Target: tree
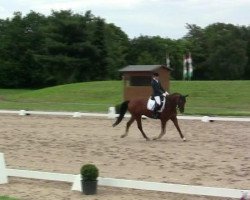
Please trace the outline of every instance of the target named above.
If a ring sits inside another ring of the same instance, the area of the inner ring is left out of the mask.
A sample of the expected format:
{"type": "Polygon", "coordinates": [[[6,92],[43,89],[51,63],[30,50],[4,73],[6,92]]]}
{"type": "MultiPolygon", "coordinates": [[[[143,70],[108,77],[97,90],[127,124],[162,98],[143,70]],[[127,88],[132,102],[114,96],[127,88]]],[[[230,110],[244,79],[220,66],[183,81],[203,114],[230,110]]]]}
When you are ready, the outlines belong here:
{"type": "Polygon", "coordinates": [[[94,47],[88,40],[88,33],[86,29],[86,20],[84,16],[74,14],[69,10],[67,11],[61,11],[59,12],[53,11],[51,16],[49,16],[48,21],[48,25],[44,29],[47,37],[46,38],[44,45],[43,53],[36,56],[39,61],[44,68],[44,71],[47,77],[46,84],[49,85],[77,82],[83,81],[90,80],[91,75],[91,71],[90,69],[95,58],[97,53],[94,47]]]}
{"type": "Polygon", "coordinates": [[[2,27],[0,34],[0,75],[1,73],[0,82],[1,86],[6,87],[36,87],[41,76],[40,69],[36,63],[33,56],[33,52],[39,51],[43,39],[40,31],[39,26],[44,23],[44,16],[32,11],[25,17],[22,17],[22,14],[19,12],[14,13],[14,17],[12,19],[8,19],[4,21],[1,21],[2,27]]]}
{"type": "Polygon", "coordinates": [[[231,79],[229,80],[238,79],[242,79],[246,70],[247,62],[248,58],[247,51],[247,41],[245,37],[246,35],[241,27],[230,24],[219,23],[215,23],[208,26],[203,29],[195,25],[187,25],[189,32],[184,39],[188,41],[188,47],[192,53],[193,60],[194,66],[194,75],[195,79],[205,79],[212,80],[231,79]]]}
{"type": "Polygon", "coordinates": [[[145,64],[153,64],[151,63],[158,64],[165,64],[166,52],[166,40],[157,36],[158,37],[141,36],[140,37],[132,39],[130,42],[130,46],[127,58],[129,64],[143,64],[139,62],[143,62],[145,64]],[[144,61],[141,59],[144,57],[148,59],[148,56],[145,57],[146,54],[150,55],[151,58],[149,59],[150,63],[147,63],[146,60],[144,61]]]}
{"type": "Polygon", "coordinates": [[[218,80],[223,79],[228,79],[232,80],[237,79],[242,79],[247,61],[246,49],[247,45],[242,36],[241,28],[230,24],[217,23],[206,27],[205,32],[207,42],[208,50],[208,56],[206,61],[206,65],[209,70],[210,79],[214,79],[218,80]]]}
{"type": "Polygon", "coordinates": [[[208,57],[207,46],[204,30],[201,27],[194,24],[186,24],[186,28],[188,29],[188,33],[187,34],[184,38],[185,41],[186,39],[187,48],[186,53],[189,52],[192,54],[193,66],[195,66],[194,73],[194,79],[209,79],[209,74],[208,76],[207,70],[205,64],[207,57],[208,57]]]}
{"type": "Polygon", "coordinates": [[[103,19],[99,18],[97,18],[95,22],[96,28],[95,26],[93,45],[96,47],[97,51],[95,62],[93,68],[94,73],[93,80],[106,80],[108,77],[108,64],[107,57],[108,53],[106,41],[105,27],[105,23],[103,19]]]}
{"type": "Polygon", "coordinates": [[[128,36],[118,27],[113,24],[106,23],[104,19],[94,16],[89,10],[83,15],[75,14],[70,10],[64,10],[62,11],[54,11],[47,17],[33,11],[24,16],[19,12],[15,12],[12,18],[8,18],[5,20],[0,20],[0,87],[7,87],[17,88],[26,87],[42,87],[68,83],[87,81],[115,79],[119,78],[119,69],[129,64],[166,64],[166,54],[170,56],[171,66],[174,70],[171,74],[173,79],[182,79],[183,65],[183,56],[189,52],[192,54],[194,70],[194,79],[207,80],[217,80],[226,79],[230,80],[239,79],[250,79],[250,27],[240,26],[236,26],[231,24],[217,23],[202,28],[194,24],[187,24],[188,33],[184,38],[177,40],[172,40],[168,38],[142,36],[129,40],[128,36]]]}
{"type": "Polygon", "coordinates": [[[108,69],[107,67],[108,73],[108,77],[111,79],[117,79],[119,78],[119,74],[118,70],[126,65],[127,65],[126,56],[128,52],[129,44],[129,40],[127,35],[118,27],[117,27],[113,24],[106,24],[105,33],[106,35],[107,55],[108,69]]]}
{"type": "Polygon", "coordinates": [[[244,79],[246,79],[250,80],[250,26],[246,27],[242,27],[243,35],[244,40],[247,42],[246,53],[248,60],[246,66],[245,65],[244,79]]]}
{"type": "Polygon", "coordinates": [[[170,64],[171,66],[174,70],[171,74],[174,79],[181,79],[182,77],[182,61],[183,55],[186,51],[186,41],[184,40],[172,40],[168,38],[162,38],[158,36],[155,37],[141,36],[137,38],[135,38],[130,42],[130,46],[127,58],[129,64],[166,64],[166,54],[168,54],[170,58],[171,63],[170,64]]]}

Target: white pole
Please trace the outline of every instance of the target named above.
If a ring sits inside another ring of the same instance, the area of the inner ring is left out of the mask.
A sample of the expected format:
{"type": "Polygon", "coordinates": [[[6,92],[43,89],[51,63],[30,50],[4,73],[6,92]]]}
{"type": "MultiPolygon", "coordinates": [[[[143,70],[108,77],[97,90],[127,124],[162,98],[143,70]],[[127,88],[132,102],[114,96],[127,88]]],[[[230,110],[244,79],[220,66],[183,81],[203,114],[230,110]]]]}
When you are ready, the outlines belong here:
{"type": "Polygon", "coordinates": [[[108,118],[111,119],[115,119],[116,115],[115,107],[109,107],[108,114],[108,118]]]}
{"type": "Polygon", "coordinates": [[[0,153],[0,184],[4,184],[9,182],[8,181],[6,170],[5,162],[4,158],[4,154],[2,153],[0,153]]]}

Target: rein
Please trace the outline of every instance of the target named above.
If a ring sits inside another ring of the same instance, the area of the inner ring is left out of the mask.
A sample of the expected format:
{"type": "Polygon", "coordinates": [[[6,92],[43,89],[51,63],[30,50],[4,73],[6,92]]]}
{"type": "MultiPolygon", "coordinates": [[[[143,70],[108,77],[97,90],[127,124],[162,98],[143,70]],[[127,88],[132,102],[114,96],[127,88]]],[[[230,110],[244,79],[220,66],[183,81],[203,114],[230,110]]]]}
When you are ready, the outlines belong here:
{"type": "Polygon", "coordinates": [[[181,95],[178,94],[178,96],[176,96],[177,94],[171,96],[176,98],[173,99],[165,97],[167,101],[169,99],[170,102],[172,100],[173,103],[176,104],[176,110],[177,108],[180,112],[180,104],[179,106],[181,99],[181,95]],[[176,99],[177,98],[179,99],[176,99]]]}

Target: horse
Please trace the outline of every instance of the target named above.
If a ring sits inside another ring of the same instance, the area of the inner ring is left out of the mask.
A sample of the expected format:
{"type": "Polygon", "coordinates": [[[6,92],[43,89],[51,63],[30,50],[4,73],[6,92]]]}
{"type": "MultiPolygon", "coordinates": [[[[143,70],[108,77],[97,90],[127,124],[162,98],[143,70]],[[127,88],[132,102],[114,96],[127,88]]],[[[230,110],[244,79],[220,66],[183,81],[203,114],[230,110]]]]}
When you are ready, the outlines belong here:
{"type": "MultiPolygon", "coordinates": [[[[131,115],[131,117],[127,123],[126,125],[126,129],[125,133],[120,137],[123,138],[127,136],[129,131],[129,128],[134,121],[136,120],[138,128],[142,134],[143,137],[148,141],[150,140],[145,133],[142,128],[142,123],[141,121],[142,115],[152,118],[153,116],[153,111],[147,109],[147,99],[132,99],[134,100],[124,101],[120,106],[120,113],[115,122],[112,127],[114,127],[120,123],[124,117],[125,113],[129,111],[131,115]]],[[[183,113],[185,108],[186,98],[189,95],[182,95],[179,93],[174,93],[164,97],[166,98],[166,102],[164,107],[158,118],[161,122],[161,131],[158,137],[154,137],[153,140],[157,140],[163,137],[163,136],[166,132],[166,124],[169,119],[173,122],[175,126],[178,131],[180,136],[183,141],[187,141],[186,140],[181,131],[178,124],[177,115],[177,109],[182,113],[183,113]]]]}

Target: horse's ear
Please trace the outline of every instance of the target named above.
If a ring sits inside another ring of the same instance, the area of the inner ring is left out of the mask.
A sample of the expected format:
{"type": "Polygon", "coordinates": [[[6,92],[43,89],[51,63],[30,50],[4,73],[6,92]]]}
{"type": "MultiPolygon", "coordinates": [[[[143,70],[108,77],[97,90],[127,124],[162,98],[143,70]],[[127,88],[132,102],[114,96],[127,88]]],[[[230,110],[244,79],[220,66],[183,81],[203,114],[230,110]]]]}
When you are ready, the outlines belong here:
{"type": "Polygon", "coordinates": [[[190,95],[184,95],[185,98],[189,96],[190,95]]]}

